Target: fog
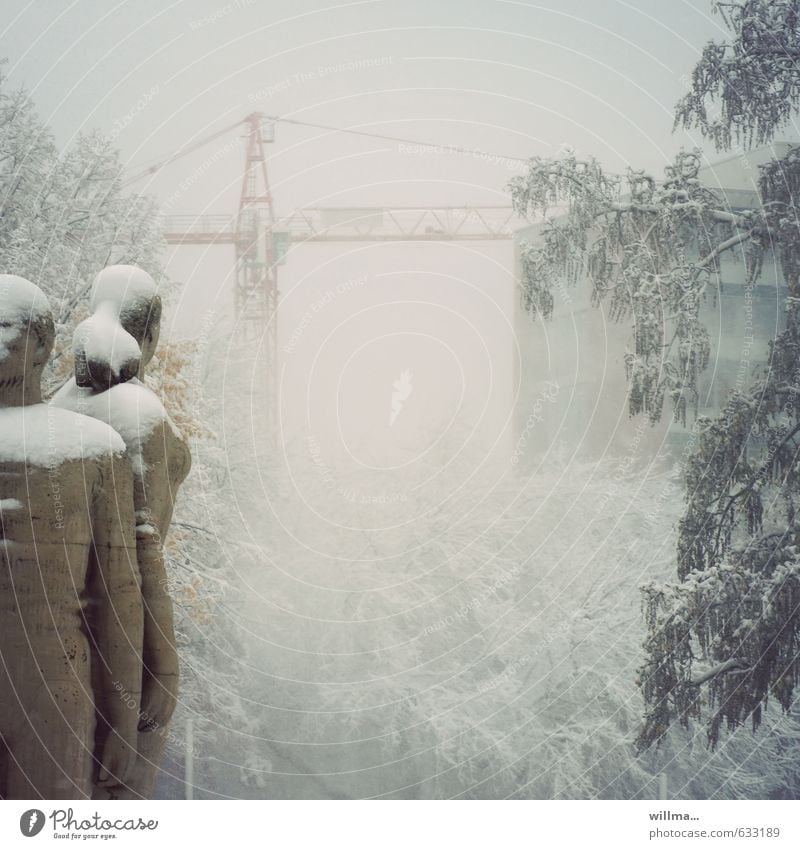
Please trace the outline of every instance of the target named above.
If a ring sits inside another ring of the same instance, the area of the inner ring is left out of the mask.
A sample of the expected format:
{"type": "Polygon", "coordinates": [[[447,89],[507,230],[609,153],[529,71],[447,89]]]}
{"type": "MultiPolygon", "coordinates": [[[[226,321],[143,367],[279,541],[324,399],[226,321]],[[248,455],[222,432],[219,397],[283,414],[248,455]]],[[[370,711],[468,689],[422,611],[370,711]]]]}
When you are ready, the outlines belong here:
{"type": "MultiPolygon", "coordinates": [[[[184,797],[188,761],[194,760],[194,797],[568,797],[655,798],[666,774],[674,798],[770,794],[790,768],[779,737],[760,747],[740,735],[712,754],[701,743],[702,732],[670,738],[664,750],[634,759],[631,744],[643,708],[635,680],[643,634],[637,586],[673,575],[674,526],[682,503],[678,476],[663,450],[663,430],[645,441],[615,443],[627,456],[623,469],[608,440],[586,438],[627,419],[620,359],[607,356],[607,323],[593,336],[547,334],[546,356],[524,359],[513,241],[295,242],[278,271],[276,440],[265,425],[265,335],[246,340],[233,310],[233,246],[168,246],[164,252],[164,276],[177,283],[165,314],[164,337],[198,343],[190,379],[196,412],[214,433],[192,445],[196,464],[179,502],[173,556],[197,572],[197,583],[177,592],[184,676],[181,702],[159,790],[161,796],[184,797]],[[614,417],[594,420],[550,383],[559,359],[585,363],[614,417]],[[518,468],[521,423],[513,419],[522,385],[541,393],[544,421],[524,433],[533,464],[518,468]],[[192,750],[185,731],[191,721],[197,742],[192,750]],[[747,765],[730,774],[731,757],[747,765]]],[[[168,215],[235,215],[245,161],[242,124],[185,156],[164,160],[253,113],[387,136],[393,141],[277,121],[266,164],[277,216],[308,207],[426,207],[511,204],[506,186],[528,157],[554,155],[567,145],[621,173],[629,166],[657,171],[694,138],[671,130],[673,109],[703,43],[720,30],[706,0],[559,2],[377,0],[343,3],[236,0],[40,3],[6,0],[1,44],[10,84],[26,86],[61,145],[95,127],[118,145],[127,179],[154,165],[128,190],[153,194],[168,215]]]]}
{"type": "MultiPolygon", "coordinates": [[[[531,155],[552,155],[567,145],[599,157],[612,169],[661,166],[688,138],[666,132],[683,85],[678,70],[690,67],[704,36],[718,31],[704,0],[674,4],[605,2],[591,5],[565,0],[549,7],[519,3],[384,2],[379,0],[331,5],[250,0],[107,4],[84,0],[53,13],[38,5],[11,2],[3,40],[10,83],[27,85],[45,119],[64,145],[79,131],[97,127],[119,146],[128,177],[256,111],[309,123],[360,130],[410,140],[404,143],[277,123],[266,164],[277,216],[307,207],[507,205],[506,185],[531,155]]],[[[513,316],[516,299],[512,242],[296,245],[279,272],[280,417],[287,437],[305,422],[324,443],[330,439],[387,464],[416,452],[455,416],[469,433],[474,418],[484,447],[510,439],[505,428],[515,399],[513,316]],[[413,398],[394,428],[382,431],[392,381],[407,368],[414,374],[413,398]],[[292,344],[303,315],[329,293],[355,280],[369,280],[323,306],[292,344]]],[[[168,215],[235,214],[244,170],[242,126],[133,183],[130,189],[154,194],[168,215]]],[[[166,321],[171,338],[190,337],[201,323],[229,321],[232,306],[233,252],[230,246],[169,248],[165,272],[184,286],[166,321]]]]}

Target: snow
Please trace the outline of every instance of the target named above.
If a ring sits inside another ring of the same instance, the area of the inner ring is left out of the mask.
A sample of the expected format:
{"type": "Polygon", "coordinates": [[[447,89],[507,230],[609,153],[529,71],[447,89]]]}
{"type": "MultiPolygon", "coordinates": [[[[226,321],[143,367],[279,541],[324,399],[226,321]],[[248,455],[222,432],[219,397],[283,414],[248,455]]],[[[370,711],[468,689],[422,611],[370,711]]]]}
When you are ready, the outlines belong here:
{"type": "Polygon", "coordinates": [[[8,274],[0,274],[0,306],[4,319],[8,321],[22,320],[26,321],[33,317],[38,317],[51,314],[50,302],[37,286],[20,276],[8,274]]]}
{"type": "Polygon", "coordinates": [[[0,359],[3,359],[8,356],[9,352],[8,346],[16,340],[20,335],[22,331],[22,327],[18,325],[7,326],[0,327],[0,359]]]}
{"type": "Polygon", "coordinates": [[[91,297],[91,309],[94,313],[102,303],[112,306],[117,317],[122,308],[138,301],[151,301],[158,292],[157,287],[152,277],[142,269],[132,265],[113,265],[105,268],[99,272],[94,281],[91,297]]]}
{"type": "Polygon", "coordinates": [[[78,387],[73,378],[59,390],[51,400],[53,406],[75,411],[105,423],[115,430],[124,441],[135,476],[142,477],[147,470],[142,453],[144,445],[157,426],[163,422],[175,429],[163,405],[151,390],[135,378],[128,382],[119,384],[99,394],[89,387],[78,387]]]}
{"type": "Polygon", "coordinates": [[[19,336],[26,324],[33,319],[51,315],[50,304],[46,297],[37,286],[20,276],[3,273],[0,277],[0,314],[3,324],[0,328],[0,359],[8,355],[7,345],[19,336]]]}
{"type": "MultiPolygon", "coordinates": [[[[780,733],[781,708],[770,717],[771,734],[754,738],[745,727],[713,753],[705,749],[706,728],[674,729],[660,750],[636,756],[632,745],[645,708],[636,682],[645,632],[638,586],[646,577],[660,582],[674,575],[675,525],[682,508],[680,477],[670,468],[641,466],[622,476],[618,462],[543,461],[531,476],[506,475],[495,487],[481,480],[454,498],[454,483],[472,472],[480,458],[465,454],[461,471],[435,485],[387,508],[351,501],[319,486],[320,474],[303,448],[286,455],[296,489],[281,482],[266,512],[256,483],[247,484],[252,462],[227,491],[247,519],[247,530],[269,556],[246,573],[248,599],[243,618],[251,630],[244,696],[265,707],[247,730],[252,761],[261,765],[267,793],[293,797],[484,798],[654,798],[660,774],[667,774],[672,798],[764,798],[795,769],[789,740],[795,725],[780,733]]],[[[344,491],[406,484],[407,470],[377,475],[330,461],[344,491]]],[[[242,515],[215,519],[220,551],[229,545],[228,524],[242,515]]]]}
{"type": "MultiPolygon", "coordinates": [[[[139,344],[119,323],[120,311],[140,301],[150,301],[157,293],[157,288],[151,276],[136,266],[117,265],[104,268],[95,279],[91,297],[92,315],[78,326],[74,335],[74,352],[83,351],[88,361],[107,363],[115,375],[119,376],[124,366],[141,359],[139,344]]],[[[58,391],[51,401],[51,406],[77,412],[110,426],[117,432],[126,446],[134,474],[142,477],[146,471],[142,447],[158,425],[165,421],[174,428],[163,406],[153,392],[135,378],[99,393],[90,387],[78,387],[74,377],[58,391]]]]}
{"type": "MultiPolygon", "coordinates": [[[[70,460],[89,459],[125,452],[125,445],[120,436],[103,422],[46,404],[0,408],[0,463],[27,463],[33,466],[51,467],[70,460]]],[[[12,505],[5,506],[7,499],[2,502],[5,510],[12,505]]]]}
{"type": "MultiPolygon", "coordinates": [[[[0,408],[0,462],[11,463],[26,462],[30,465],[49,467],[68,460],[89,459],[115,453],[124,453],[125,445],[119,435],[102,422],[42,404],[0,408]]],[[[18,336],[29,321],[52,316],[49,301],[37,286],[19,275],[0,274],[0,313],[4,326],[0,330],[0,359],[8,354],[7,344],[18,336]]],[[[13,499],[4,499],[0,504],[0,509],[17,509],[21,505],[13,499]]]]}
{"type": "Polygon", "coordinates": [[[114,306],[108,303],[102,303],[94,314],[79,324],[73,338],[73,350],[76,355],[82,349],[88,362],[107,363],[115,375],[119,375],[126,364],[135,364],[135,370],[138,370],[138,363],[141,357],[141,352],[135,339],[118,323],[114,306]]]}

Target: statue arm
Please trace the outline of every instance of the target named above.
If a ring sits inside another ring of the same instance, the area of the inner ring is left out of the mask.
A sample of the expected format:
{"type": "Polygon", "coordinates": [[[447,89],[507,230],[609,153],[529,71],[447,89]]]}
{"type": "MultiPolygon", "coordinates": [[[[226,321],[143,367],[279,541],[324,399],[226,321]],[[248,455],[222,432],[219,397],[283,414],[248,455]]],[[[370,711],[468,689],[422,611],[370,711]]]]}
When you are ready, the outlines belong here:
{"type": "Polygon", "coordinates": [[[89,581],[89,589],[94,608],[93,620],[98,659],[100,688],[99,700],[107,714],[106,720],[115,732],[110,735],[102,756],[101,781],[123,782],[130,767],[136,750],[142,675],[143,610],[134,531],[133,488],[132,475],[127,457],[120,454],[109,458],[104,462],[93,503],[92,544],[93,561],[89,581]]]}
{"type": "Polygon", "coordinates": [[[188,463],[179,449],[188,455],[188,449],[177,441],[169,422],[165,417],[149,436],[145,452],[147,470],[143,481],[137,481],[134,498],[137,511],[136,539],[144,605],[144,669],[141,730],[153,729],[169,723],[176,705],[179,666],[174,629],[173,603],[168,591],[168,580],[164,556],[164,539],[169,529],[177,487],[176,474],[183,480],[188,463]]]}
{"type": "Polygon", "coordinates": [[[151,522],[149,513],[138,514],[136,531],[137,557],[141,578],[144,620],[143,656],[144,664],[141,730],[150,730],[169,723],[176,705],[179,668],[174,629],[173,604],[168,592],[168,583],[159,529],[151,522]]]}

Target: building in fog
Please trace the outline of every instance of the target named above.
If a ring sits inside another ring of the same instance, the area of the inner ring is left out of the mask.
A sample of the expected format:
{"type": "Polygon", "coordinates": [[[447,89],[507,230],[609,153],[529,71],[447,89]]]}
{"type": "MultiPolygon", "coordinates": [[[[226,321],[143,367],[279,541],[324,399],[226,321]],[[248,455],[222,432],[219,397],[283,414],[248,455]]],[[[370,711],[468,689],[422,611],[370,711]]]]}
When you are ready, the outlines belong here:
{"type": "MultiPolygon", "coordinates": [[[[556,452],[596,458],[608,455],[619,457],[626,466],[648,461],[658,454],[675,456],[690,434],[683,425],[671,421],[670,401],[666,400],[663,421],[653,428],[644,417],[629,418],[624,359],[625,348],[630,338],[630,317],[619,323],[610,321],[606,306],[593,307],[590,303],[590,286],[578,284],[554,291],[555,307],[551,320],[532,319],[518,297],[514,309],[515,349],[514,464],[528,467],[544,454],[556,452]]],[[[699,382],[699,415],[712,415],[722,409],[732,389],[745,390],[767,356],[768,344],[782,328],[785,287],[778,265],[767,257],[757,286],[747,287],[743,262],[729,251],[722,261],[719,279],[706,299],[702,314],[712,342],[710,366],[699,382]]],[[[700,179],[710,188],[719,191],[732,210],[757,206],[758,165],[787,153],[791,144],[780,143],[731,156],[701,170],[700,179]]],[[[514,246],[516,279],[521,279],[520,249],[523,242],[536,243],[542,224],[535,224],[515,232],[514,246]]]]}

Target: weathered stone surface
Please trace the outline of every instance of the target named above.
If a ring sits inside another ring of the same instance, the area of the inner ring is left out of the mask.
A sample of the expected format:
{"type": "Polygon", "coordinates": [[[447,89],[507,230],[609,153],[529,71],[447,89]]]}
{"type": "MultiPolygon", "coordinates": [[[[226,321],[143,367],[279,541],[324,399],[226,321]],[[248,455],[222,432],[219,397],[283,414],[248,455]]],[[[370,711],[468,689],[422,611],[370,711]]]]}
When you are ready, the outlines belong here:
{"type": "Polygon", "coordinates": [[[0,275],[0,610],[0,798],[89,799],[94,780],[106,787],[128,779],[135,757],[140,695],[143,613],[134,528],[133,481],[123,442],[110,427],[75,413],[41,404],[40,375],[53,345],[53,323],[46,297],[29,281],[10,275],[0,275]],[[96,715],[111,729],[95,763],[93,739],[96,715]]]}
{"type": "MultiPolygon", "coordinates": [[[[133,475],[133,494],[136,517],[137,555],[145,613],[142,682],[142,711],[136,763],[125,787],[99,788],[95,798],[151,798],[177,697],[178,661],[175,645],[172,602],[167,593],[167,577],[163,556],[163,542],[170,526],[176,495],[192,464],[189,450],[155,394],[136,377],[106,388],[106,382],[123,381],[125,371],[111,366],[115,352],[103,352],[82,342],[80,325],[75,334],[76,366],[76,377],[66,384],[53,399],[52,404],[88,415],[111,426],[124,440],[133,475]],[[102,379],[81,381],[78,369],[83,365],[90,375],[102,375],[102,379]]],[[[153,356],[159,336],[161,302],[152,279],[142,270],[128,266],[113,266],[99,273],[92,292],[93,318],[100,313],[114,316],[125,333],[131,334],[142,351],[137,375],[144,378],[144,369],[153,356]]],[[[104,730],[101,724],[97,741],[102,741],[104,730]]],[[[106,337],[119,341],[118,332],[106,337]]]]}

